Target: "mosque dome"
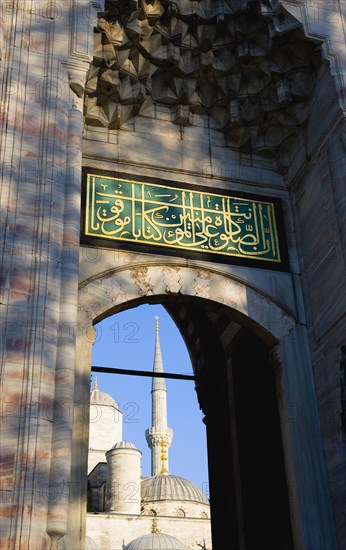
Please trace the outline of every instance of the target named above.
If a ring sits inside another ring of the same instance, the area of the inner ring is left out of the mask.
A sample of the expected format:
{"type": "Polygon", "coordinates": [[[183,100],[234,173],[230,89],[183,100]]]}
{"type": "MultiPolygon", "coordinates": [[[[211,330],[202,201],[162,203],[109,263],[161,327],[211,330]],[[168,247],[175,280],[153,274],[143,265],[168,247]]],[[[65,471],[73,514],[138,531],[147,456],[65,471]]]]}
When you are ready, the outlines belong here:
{"type": "Polygon", "coordinates": [[[209,502],[200,489],[193,483],[181,477],[168,474],[163,474],[143,479],[141,483],[141,496],[144,503],[149,502],[166,500],[187,501],[194,501],[205,505],[209,505],[209,502]]]}
{"type": "Polygon", "coordinates": [[[118,409],[120,409],[118,405],[109,394],[103,392],[98,389],[97,381],[95,381],[95,385],[90,394],[90,405],[112,406],[118,409]]]}
{"type": "Polygon", "coordinates": [[[116,442],[115,445],[109,450],[118,449],[131,449],[138,450],[136,446],[132,443],[128,441],[118,441],[120,442],[116,442]]]}
{"type": "Polygon", "coordinates": [[[95,543],[91,537],[87,536],[86,535],[85,546],[85,550],[97,550],[97,547],[95,543]]]}
{"type": "Polygon", "coordinates": [[[159,532],[155,532],[150,534],[138,537],[125,546],[124,550],[187,550],[183,543],[176,538],[167,534],[159,532]]]}

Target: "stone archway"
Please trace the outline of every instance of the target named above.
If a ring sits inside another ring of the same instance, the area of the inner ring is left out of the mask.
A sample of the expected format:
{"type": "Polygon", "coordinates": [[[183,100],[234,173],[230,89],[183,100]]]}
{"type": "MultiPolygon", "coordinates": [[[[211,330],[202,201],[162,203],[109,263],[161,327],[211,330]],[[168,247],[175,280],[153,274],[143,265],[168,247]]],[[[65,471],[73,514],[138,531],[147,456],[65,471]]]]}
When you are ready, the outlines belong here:
{"type": "MultiPolygon", "coordinates": [[[[218,344],[224,352],[232,339],[232,330],[236,327],[243,327],[264,342],[271,354],[275,374],[287,483],[295,545],[300,548],[311,548],[315,546],[316,528],[310,529],[303,515],[311,512],[317,517],[330,513],[328,504],[317,498],[324,475],[321,463],[312,472],[308,461],[302,461],[299,452],[300,441],[305,437],[305,444],[313,450],[319,437],[313,382],[310,374],[306,336],[290,313],[273,300],[241,281],[219,272],[175,260],[152,261],[133,264],[129,261],[116,269],[108,269],[105,263],[91,269],[82,266],[81,272],[86,278],[80,283],[75,402],[83,405],[75,411],[72,458],[74,482],[81,492],[81,506],[71,505],[70,516],[70,541],[79,536],[74,531],[74,526],[83,525],[86,494],[86,465],[88,430],[85,414],[88,405],[91,356],[94,329],[93,325],[113,313],[144,303],[162,303],[168,310],[176,322],[188,344],[189,320],[187,312],[199,307],[214,330],[218,344]],[[229,318],[228,329],[221,334],[218,327],[220,320],[229,318]],[[297,385],[296,372],[298,367],[302,378],[297,385]],[[224,337],[228,330],[229,339],[224,337]]],[[[196,358],[199,352],[190,345],[190,354],[196,358]]],[[[206,356],[205,348],[200,357],[206,356]]],[[[320,529],[324,529],[322,521],[320,529]]]]}
{"type": "Polygon", "coordinates": [[[263,335],[272,336],[273,340],[280,340],[295,327],[295,321],[293,315],[283,309],[278,303],[251,287],[240,281],[213,270],[196,266],[188,267],[185,262],[181,263],[168,261],[154,264],[150,262],[126,266],[113,270],[108,270],[96,274],[81,283],[79,294],[80,322],[87,324],[88,319],[93,325],[111,313],[124,308],[124,304],[137,301],[145,302],[156,296],[188,296],[192,298],[202,298],[219,305],[231,308],[241,316],[248,318],[252,323],[263,329],[263,335]]]}
{"type": "MultiPolygon", "coordinates": [[[[71,403],[76,378],[75,403],[84,390],[89,367],[80,344],[88,341],[92,319],[81,309],[79,347],[80,356],[75,375],[75,345],[73,329],[77,320],[76,302],[78,277],[80,177],[83,124],[83,95],[86,74],[93,56],[92,43],[97,10],[104,9],[104,1],[81,0],[77,2],[34,2],[30,10],[17,10],[14,2],[2,3],[0,20],[4,65],[2,114],[5,136],[2,150],[4,187],[1,215],[5,219],[2,306],[6,311],[3,379],[4,397],[15,412],[4,427],[5,470],[4,533],[1,540],[9,548],[21,544],[37,547],[53,545],[66,531],[70,459],[70,413],[40,418],[28,412],[35,403],[47,404],[50,411],[54,401],[71,403]],[[58,324],[69,330],[62,338],[44,338],[45,329],[58,324]],[[51,487],[54,494],[58,481],[63,490],[57,498],[49,498],[51,487]],[[18,42],[18,36],[25,28],[24,40],[18,42]]],[[[299,548],[336,548],[333,524],[342,544],[345,535],[342,511],[342,446],[339,438],[344,437],[335,422],[339,404],[339,366],[335,362],[345,331],[339,282],[343,280],[342,255],[336,250],[345,242],[342,232],[345,214],[341,165],[345,146],[345,136],[337,106],[342,102],[344,35],[341,9],[337,5],[282,0],[261,3],[273,32],[282,33],[292,21],[284,11],[301,21],[310,37],[324,40],[324,55],[331,63],[333,78],[329,79],[329,68],[323,64],[325,74],[311,114],[312,124],[302,150],[304,172],[288,178],[295,219],[287,233],[299,236],[300,246],[292,255],[302,257],[302,268],[292,272],[292,282],[301,275],[307,286],[302,293],[305,302],[311,305],[311,319],[294,324],[278,337],[277,360],[283,378],[282,433],[287,435],[286,447],[292,455],[286,463],[295,482],[293,497],[299,543],[299,548]],[[317,415],[310,355],[314,357],[315,375],[320,411],[317,415]],[[330,492],[334,496],[335,518],[331,515],[330,492]],[[321,446],[320,421],[323,426],[325,448],[321,446]],[[307,329],[312,336],[308,350],[307,329]],[[335,243],[330,247],[330,236],[335,236],[335,243]],[[327,489],[327,467],[331,490],[327,489]],[[333,79],[339,91],[336,97],[333,79]]],[[[152,154],[138,160],[138,134],[133,133],[137,145],[123,147],[126,154],[121,157],[114,153],[114,134],[108,144],[98,141],[103,152],[109,144],[108,162],[129,162],[131,170],[143,165],[152,168],[152,154]]],[[[200,150],[194,155],[180,137],[186,122],[186,109],[180,108],[176,118],[177,139],[190,162],[180,164],[181,174],[203,174],[200,150]]],[[[206,157],[205,171],[231,182],[240,172],[238,164],[227,164],[232,152],[229,148],[219,169],[206,157]]],[[[79,499],[84,490],[79,486],[69,514],[70,523],[79,531],[82,527],[79,499]]],[[[269,182],[261,172],[261,163],[251,168],[245,155],[244,162],[251,184],[259,177],[261,187],[269,182]]],[[[78,437],[83,448],[83,424],[75,413],[73,455],[78,456],[78,437]]],[[[176,171],[178,163],[167,146],[162,161],[164,169],[176,171]]],[[[230,116],[236,139],[239,118],[237,103],[233,103],[230,116]]],[[[246,6],[255,2],[225,2],[245,14],[246,6]]],[[[67,548],[80,548],[80,538],[71,536],[67,548]]],[[[283,167],[288,166],[287,156],[290,143],[283,142],[283,167]]],[[[263,305],[263,322],[267,322],[271,308],[263,305]]],[[[95,141],[88,147],[98,163],[95,141]]],[[[73,464],[73,479],[78,479],[79,464],[73,464]]],[[[155,13],[154,1],[146,3],[150,14],[155,13]]],[[[266,334],[276,334],[275,328],[265,325],[266,334]]],[[[165,49],[174,61],[175,48],[165,49]]],[[[121,308],[130,303],[125,301],[112,306],[121,308]]],[[[207,303],[216,304],[211,293],[207,303]]],[[[286,91],[279,82],[278,93],[286,91]]],[[[123,112],[129,111],[125,98],[123,112]]],[[[240,50],[248,45],[240,40],[240,50]]],[[[93,293],[97,288],[86,286],[93,293]]],[[[145,293],[137,300],[147,299],[145,293]]],[[[261,153],[261,142],[256,150],[261,153]]]]}

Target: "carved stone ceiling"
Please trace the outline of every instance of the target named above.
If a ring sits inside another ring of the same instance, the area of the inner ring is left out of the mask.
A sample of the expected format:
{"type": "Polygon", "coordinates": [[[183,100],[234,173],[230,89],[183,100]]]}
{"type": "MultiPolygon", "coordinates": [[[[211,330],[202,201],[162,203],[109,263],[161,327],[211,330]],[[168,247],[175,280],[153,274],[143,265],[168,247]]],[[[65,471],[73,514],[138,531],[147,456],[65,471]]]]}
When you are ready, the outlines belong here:
{"type": "Polygon", "coordinates": [[[95,32],[94,55],[86,87],[85,118],[88,125],[118,129],[138,114],[150,117],[154,104],[170,108],[173,123],[184,126],[192,124],[193,113],[211,118],[215,126],[224,134],[227,145],[247,155],[263,156],[267,159],[275,159],[275,168],[284,173],[291,160],[291,152],[300,144],[308,114],[308,101],[316,82],[318,71],[322,63],[320,45],[305,37],[301,24],[282,8],[272,9],[269,1],[247,0],[137,0],[106,1],[106,11],[100,14],[95,32]]]}

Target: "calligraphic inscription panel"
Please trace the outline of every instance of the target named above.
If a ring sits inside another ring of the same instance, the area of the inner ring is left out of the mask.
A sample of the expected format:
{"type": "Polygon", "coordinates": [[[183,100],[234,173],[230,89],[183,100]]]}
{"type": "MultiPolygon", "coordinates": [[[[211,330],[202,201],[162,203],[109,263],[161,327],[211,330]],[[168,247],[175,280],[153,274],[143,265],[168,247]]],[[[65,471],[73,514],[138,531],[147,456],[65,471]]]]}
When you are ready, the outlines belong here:
{"type": "Polygon", "coordinates": [[[228,258],[247,259],[280,264],[282,260],[277,226],[276,203],[272,202],[209,192],[207,188],[197,188],[173,186],[133,180],[100,174],[90,170],[85,173],[85,197],[84,236],[126,243],[151,245],[168,249],[203,253],[203,256],[216,254],[228,258]]]}

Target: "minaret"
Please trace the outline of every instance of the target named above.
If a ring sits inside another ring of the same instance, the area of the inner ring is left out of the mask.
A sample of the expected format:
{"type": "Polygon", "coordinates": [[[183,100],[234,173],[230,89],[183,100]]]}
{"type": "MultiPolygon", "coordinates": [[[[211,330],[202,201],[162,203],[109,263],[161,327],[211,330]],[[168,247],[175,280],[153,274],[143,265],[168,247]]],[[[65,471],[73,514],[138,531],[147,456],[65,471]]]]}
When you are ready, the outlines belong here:
{"type": "MultiPolygon", "coordinates": [[[[160,377],[153,377],[151,395],[152,393],[152,427],[146,430],[146,437],[148,445],[151,450],[151,472],[152,476],[158,475],[164,473],[168,473],[168,447],[170,446],[173,436],[173,430],[167,426],[167,393],[165,379],[160,377]],[[161,456],[163,443],[165,446],[165,471],[163,472],[161,456]]],[[[153,371],[157,373],[163,373],[163,366],[158,331],[159,333],[158,317],[156,317],[156,330],[155,349],[153,371]]]]}

